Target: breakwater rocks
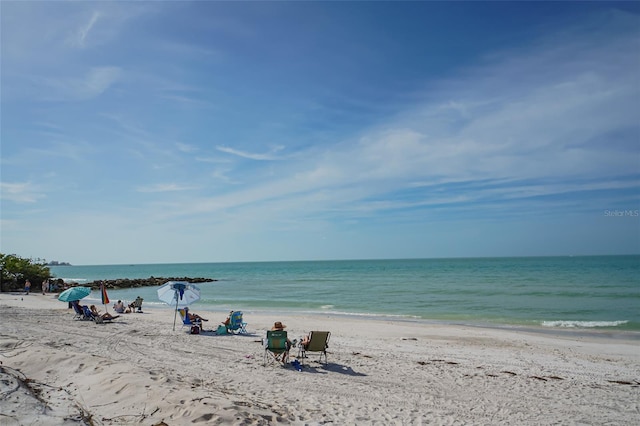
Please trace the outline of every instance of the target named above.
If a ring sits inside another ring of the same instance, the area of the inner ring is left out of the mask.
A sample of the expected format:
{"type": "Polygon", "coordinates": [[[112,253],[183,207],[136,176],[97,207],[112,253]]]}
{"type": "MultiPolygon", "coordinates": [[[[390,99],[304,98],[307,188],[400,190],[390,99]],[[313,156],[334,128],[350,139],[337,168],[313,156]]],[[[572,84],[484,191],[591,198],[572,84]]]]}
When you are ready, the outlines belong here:
{"type": "Polygon", "coordinates": [[[153,277],[138,279],[125,279],[103,280],[94,281],[84,284],[84,285],[93,289],[99,289],[103,281],[108,289],[113,289],[130,288],[150,286],[160,286],[169,281],[180,281],[192,283],[204,283],[217,281],[217,279],[205,278],[179,277],[171,277],[167,278],[161,277],[153,277]]]}

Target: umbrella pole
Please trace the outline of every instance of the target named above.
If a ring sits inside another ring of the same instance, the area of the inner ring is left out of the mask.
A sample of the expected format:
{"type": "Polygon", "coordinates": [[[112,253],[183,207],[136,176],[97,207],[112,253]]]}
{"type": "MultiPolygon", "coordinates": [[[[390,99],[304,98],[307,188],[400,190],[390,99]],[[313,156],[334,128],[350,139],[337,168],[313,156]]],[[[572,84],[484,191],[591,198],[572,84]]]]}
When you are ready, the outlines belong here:
{"type": "Polygon", "coordinates": [[[178,306],[178,299],[176,294],[176,306],[174,314],[174,318],[173,331],[175,331],[175,327],[177,314],[178,306]]]}

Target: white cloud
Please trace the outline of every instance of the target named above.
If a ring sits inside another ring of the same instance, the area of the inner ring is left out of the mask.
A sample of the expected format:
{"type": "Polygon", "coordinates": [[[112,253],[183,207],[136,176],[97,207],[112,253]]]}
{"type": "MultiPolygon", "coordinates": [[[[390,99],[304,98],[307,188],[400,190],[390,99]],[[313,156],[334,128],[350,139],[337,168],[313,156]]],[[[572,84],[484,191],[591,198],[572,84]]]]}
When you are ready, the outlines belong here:
{"type": "Polygon", "coordinates": [[[451,179],[534,177],[551,177],[555,178],[633,173],[637,172],[637,161],[628,153],[638,142],[627,140],[614,145],[608,140],[597,140],[619,129],[638,128],[637,116],[640,87],[637,83],[640,63],[633,54],[637,31],[618,39],[602,40],[595,44],[576,45],[568,40],[554,39],[555,47],[551,50],[518,51],[501,62],[493,63],[453,78],[431,94],[428,102],[394,122],[388,122],[366,133],[357,149],[352,153],[351,176],[366,175],[393,178],[412,176],[416,179],[445,176],[451,179]]]}
{"type": "Polygon", "coordinates": [[[122,74],[122,69],[118,67],[108,66],[103,67],[93,67],[89,69],[82,74],[72,76],[67,72],[59,76],[51,75],[44,77],[39,75],[27,74],[21,82],[20,94],[12,89],[13,96],[18,96],[32,100],[53,102],[60,101],[86,101],[100,96],[118,81],[122,74]]]}
{"type": "Polygon", "coordinates": [[[149,186],[141,186],[136,189],[138,192],[149,193],[172,192],[177,192],[193,190],[196,187],[190,186],[186,186],[180,185],[173,183],[169,183],[167,184],[157,184],[149,186]]]}
{"type": "Polygon", "coordinates": [[[22,204],[27,203],[35,203],[46,196],[41,192],[41,190],[31,183],[29,182],[18,183],[0,182],[0,199],[22,204]]]}
{"type": "MultiPolygon", "coordinates": [[[[314,155],[298,155],[294,161],[281,164],[278,175],[285,178],[255,184],[253,188],[196,203],[196,211],[219,210],[289,198],[300,207],[314,194],[327,194],[321,205],[353,211],[374,207],[382,209],[446,203],[464,204],[492,196],[509,199],[603,189],[627,189],[637,186],[638,182],[610,183],[612,176],[638,173],[637,140],[629,140],[613,145],[604,136],[621,128],[637,128],[637,110],[640,88],[637,83],[638,63],[637,56],[631,55],[637,34],[636,30],[611,38],[582,43],[555,38],[553,46],[543,45],[530,50],[514,51],[495,62],[451,77],[450,81],[433,83],[434,90],[422,105],[366,131],[356,141],[344,141],[314,155]],[[480,186],[465,195],[430,195],[412,202],[385,200],[389,195],[410,187],[415,182],[447,182],[485,180],[514,181],[513,188],[498,189],[480,186]],[[544,180],[539,184],[521,186],[524,179],[544,180]],[[589,180],[603,179],[601,184],[585,183],[589,180]],[[367,202],[368,198],[382,198],[376,203],[367,202]]],[[[227,147],[217,147],[220,151],[255,160],[273,159],[272,154],[254,154],[227,147]]]]}
{"type": "Polygon", "coordinates": [[[76,96],[81,99],[91,98],[99,95],[106,91],[120,76],[122,71],[120,67],[97,67],[91,69],[88,73],[85,79],[78,84],[76,90],[76,96]]]}
{"type": "Polygon", "coordinates": [[[117,39],[126,24],[141,16],[148,16],[162,7],[151,3],[135,2],[120,3],[116,2],[47,2],[43,3],[25,2],[2,2],[2,18],[3,34],[11,34],[11,37],[3,37],[2,43],[3,51],[3,72],[10,66],[21,64],[27,67],[37,64],[48,66],[60,60],[68,60],[71,55],[79,50],[109,43],[117,39]]]}
{"type": "Polygon", "coordinates": [[[179,142],[175,144],[177,148],[180,152],[186,153],[190,153],[198,151],[198,147],[190,144],[187,144],[179,142]]]}
{"type": "Polygon", "coordinates": [[[80,27],[73,38],[70,42],[74,45],[82,47],[86,46],[85,45],[85,41],[88,37],[89,33],[98,20],[102,13],[95,11],[91,15],[89,21],[80,27]]]}
{"type": "Polygon", "coordinates": [[[222,146],[217,146],[216,149],[221,152],[227,153],[232,155],[244,158],[261,161],[268,161],[277,160],[282,159],[274,154],[284,149],[284,146],[277,146],[273,148],[267,153],[252,153],[228,147],[222,146]]]}

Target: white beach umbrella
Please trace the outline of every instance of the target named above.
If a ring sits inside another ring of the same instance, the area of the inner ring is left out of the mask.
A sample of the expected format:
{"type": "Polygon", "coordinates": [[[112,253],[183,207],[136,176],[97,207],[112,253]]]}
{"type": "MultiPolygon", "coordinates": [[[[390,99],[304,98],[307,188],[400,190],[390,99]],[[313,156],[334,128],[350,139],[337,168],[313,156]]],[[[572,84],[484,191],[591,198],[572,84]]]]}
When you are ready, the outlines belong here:
{"type": "Polygon", "coordinates": [[[171,306],[175,306],[174,321],[174,325],[173,329],[175,330],[175,323],[178,309],[188,306],[200,299],[200,289],[197,285],[187,282],[173,281],[169,281],[159,288],[157,292],[159,300],[171,306]]]}

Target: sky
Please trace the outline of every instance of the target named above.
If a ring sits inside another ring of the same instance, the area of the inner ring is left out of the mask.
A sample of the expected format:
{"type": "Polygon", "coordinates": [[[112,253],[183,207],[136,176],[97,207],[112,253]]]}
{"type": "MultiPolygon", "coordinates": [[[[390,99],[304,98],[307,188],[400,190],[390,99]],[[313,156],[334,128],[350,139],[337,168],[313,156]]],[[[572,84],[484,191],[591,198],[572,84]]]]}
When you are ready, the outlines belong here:
{"type": "Polygon", "coordinates": [[[352,259],[640,254],[640,2],[612,2],[18,2],[0,2],[1,45],[0,82],[0,253],[77,265],[352,259]]]}

